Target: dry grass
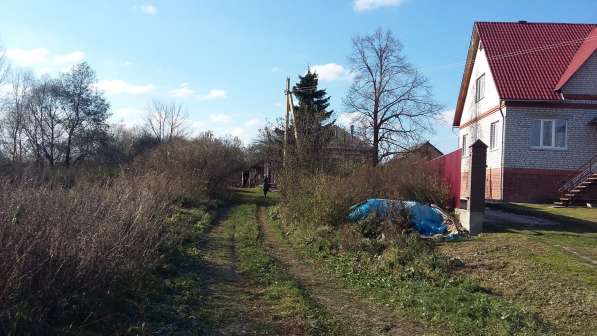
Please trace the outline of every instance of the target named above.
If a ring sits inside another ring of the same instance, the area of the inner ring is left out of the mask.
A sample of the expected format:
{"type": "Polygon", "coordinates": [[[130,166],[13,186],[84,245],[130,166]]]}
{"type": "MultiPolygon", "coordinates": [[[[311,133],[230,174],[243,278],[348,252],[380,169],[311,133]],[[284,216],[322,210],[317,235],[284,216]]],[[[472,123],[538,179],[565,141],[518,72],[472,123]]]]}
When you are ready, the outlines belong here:
{"type": "Polygon", "coordinates": [[[108,295],[112,284],[120,279],[136,279],[158,260],[160,246],[166,235],[165,221],[176,193],[176,183],[159,175],[149,174],[144,176],[122,176],[105,185],[83,185],[70,189],[58,189],[48,185],[18,184],[2,183],[2,189],[6,191],[0,195],[0,330],[18,333],[22,330],[44,328],[48,318],[58,320],[67,319],[62,314],[81,313],[93,314],[97,307],[93,307],[95,299],[108,295]]]}
{"type": "Polygon", "coordinates": [[[142,285],[144,275],[156,268],[166,254],[183,238],[168,220],[173,214],[173,205],[207,199],[212,195],[221,194],[230,176],[243,166],[242,152],[238,144],[207,135],[193,141],[182,141],[161,146],[122,169],[73,169],[66,171],[19,170],[17,174],[0,177],[0,252],[0,334],[77,333],[78,328],[90,325],[94,328],[112,328],[116,323],[115,308],[142,285]]]}

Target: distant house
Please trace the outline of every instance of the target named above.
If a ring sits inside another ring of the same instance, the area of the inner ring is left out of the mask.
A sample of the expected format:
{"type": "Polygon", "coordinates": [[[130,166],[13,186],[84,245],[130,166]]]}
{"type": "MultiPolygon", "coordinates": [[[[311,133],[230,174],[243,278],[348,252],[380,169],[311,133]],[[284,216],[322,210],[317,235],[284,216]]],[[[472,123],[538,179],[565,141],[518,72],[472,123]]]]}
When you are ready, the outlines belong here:
{"type": "Polygon", "coordinates": [[[240,187],[254,187],[262,185],[265,177],[268,177],[271,184],[275,186],[277,182],[277,177],[274,166],[271,162],[266,162],[262,161],[253,164],[250,168],[243,171],[242,173],[240,187]]]}
{"type": "MultiPolygon", "coordinates": [[[[352,126],[349,131],[337,125],[332,125],[332,136],[324,150],[324,155],[321,161],[321,167],[329,170],[342,171],[347,171],[364,164],[368,162],[372,159],[373,149],[368,143],[356,135],[352,126]]],[[[261,160],[256,162],[248,169],[242,172],[241,181],[240,185],[243,187],[254,187],[262,184],[264,176],[269,176],[271,184],[276,184],[277,178],[276,169],[281,166],[281,162],[261,160]]]]}
{"type": "Polygon", "coordinates": [[[325,156],[327,163],[339,168],[344,168],[349,169],[366,163],[371,161],[374,153],[372,146],[355,134],[354,126],[351,126],[349,131],[335,124],[332,128],[332,137],[325,149],[325,156]]]}
{"type": "Polygon", "coordinates": [[[407,159],[412,160],[416,160],[429,161],[443,155],[443,153],[428,141],[421,143],[414,146],[401,153],[394,156],[391,161],[394,162],[403,160],[407,159]]]}
{"type": "Polygon", "coordinates": [[[530,23],[520,22],[478,22],[474,25],[453,123],[459,130],[459,146],[462,150],[462,191],[466,190],[468,147],[479,138],[488,145],[487,160],[486,198],[496,200],[538,202],[558,200],[564,205],[578,199],[597,199],[597,156],[597,24],[530,23]]]}

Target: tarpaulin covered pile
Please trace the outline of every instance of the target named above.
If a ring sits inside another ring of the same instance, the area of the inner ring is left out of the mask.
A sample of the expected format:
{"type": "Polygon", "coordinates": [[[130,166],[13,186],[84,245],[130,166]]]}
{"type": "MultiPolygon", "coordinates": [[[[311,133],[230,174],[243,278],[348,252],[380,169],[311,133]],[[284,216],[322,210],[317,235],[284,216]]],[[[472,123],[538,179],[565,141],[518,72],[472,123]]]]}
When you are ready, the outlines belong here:
{"type": "Polygon", "coordinates": [[[392,209],[401,210],[405,210],[408,215],[408,222],[413,225],[418,232],[424,235],[442,234],[447,231],[447,226],[444,222],[444,217],[441,210],[419,202],[413,201],[405,201],[382,199],[369,199],[362,203],[351,206],[347,219],[354,222],[366,219],[370,214],[375,213],[382,218],[387,217],[394,213],[392,209]]]}

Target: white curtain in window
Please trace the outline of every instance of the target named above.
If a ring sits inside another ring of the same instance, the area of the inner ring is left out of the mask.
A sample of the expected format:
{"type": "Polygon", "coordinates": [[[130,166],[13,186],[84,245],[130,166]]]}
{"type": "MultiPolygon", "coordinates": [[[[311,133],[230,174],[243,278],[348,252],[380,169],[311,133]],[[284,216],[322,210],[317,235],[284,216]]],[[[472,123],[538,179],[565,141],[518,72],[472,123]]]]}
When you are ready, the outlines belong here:
{"type": "Polygon", "coordinates": [[[565,148],[566,146],[566,121],[564,120],[555,120],[555,145],[556,147],[565,148]]]}

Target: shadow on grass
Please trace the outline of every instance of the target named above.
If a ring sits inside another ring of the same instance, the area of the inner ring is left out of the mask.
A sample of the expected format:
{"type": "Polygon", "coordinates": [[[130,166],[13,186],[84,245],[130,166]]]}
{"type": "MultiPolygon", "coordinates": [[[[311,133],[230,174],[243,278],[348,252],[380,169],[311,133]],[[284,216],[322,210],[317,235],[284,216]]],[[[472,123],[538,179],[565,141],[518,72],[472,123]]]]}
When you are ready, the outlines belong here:
{"type": "Polygon", "coordinates": [[[498,210],[520,215],[529,216],[551,220],[557,224],[536,225],[519,223],[497,223],[493,222],[485,223],[484,228],[486,232],[492,232],[496,233],[505,232],[520,231],[524,230],[529,231],[534,231],[534,235],[542,235],[541,231],[553,231],[579,234],[586,233],[597,233],[597,223],[589,220],[584,220],[568,216],[544,212],[530,208],[515,204],[507,203],[488,203],[486,206],[491,209],[498,210]]]}

